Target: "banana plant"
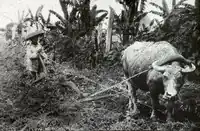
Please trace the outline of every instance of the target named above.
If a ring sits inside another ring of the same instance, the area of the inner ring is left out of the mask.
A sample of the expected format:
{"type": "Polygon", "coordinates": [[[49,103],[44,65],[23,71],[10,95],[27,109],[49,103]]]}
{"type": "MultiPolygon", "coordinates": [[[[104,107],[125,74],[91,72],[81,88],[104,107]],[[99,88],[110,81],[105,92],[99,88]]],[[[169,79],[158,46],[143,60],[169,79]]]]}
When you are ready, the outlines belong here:
{"type": "Polygon", "coordinates": [[[25,27],[24,21],[28,16],[29,15],[28,12],[25,16],[25,11],[21,11],[23,12],[21,14],[19,10],[18,13],[18,21],[17,25],[18,23],[17,27],[17,31],[19,36],[23,36],[23,33],[25,32],[23,32],[26,26],[25,27]]]}
{"type": "MultiPolygon", "coordinates": [[[[156,23],[157,23],[159,28],[167,29],[168,31],[170,17],[173,17],[175,12],[176,12],[177,9],[185,8],[187,10],[192,10],[193,8],[190,4],[184,3],[186,0],[180,0],[177,4],[176,0],[173,0],[172,3],[172,7],[170,11],[169,6],[166,1],[167,0],[162,0],[162,6],[159,5],[155,3],[151,2],[150,3],[150,4],[160,10],[158,11],[151,10],[150,13],[160,16],[160,17],[164,19],[160,21],[159,22],[156,18],[156,23]]],[[[184,12],[181,12],[179,11],[180,14],[184,12]]]]}
{"type": "Polygon", "coordinates": [[[29,25],[34,26],[35,24],[37,30],[38,29],[42,27],[40,26],[42,26],[40,22],[40,18],[43,7],[43,5],[42,5],[40,6],[39,6],[34,16],[32,12],[30,9],[28,9],[30,17],[27,18],[23,21],[25,22],[29,21],[31,24],[29,25]]]}
{"type": "Polygon", "coordinates": [[[159,5],[153,2],[150,2],[150,4],[160,10],[158,11],[151,10],[150,13],[157,15],[163,18],[165,18],[169,16],[171,12],[175,11],[173,10],[175,9],[182,5],[186,6],[188,4],[183,3],[187,0],[181,0],[177,3],[176,4],[176,0],[173,0],[172,3],[172,8],[170,11],[169,6],[166,1],[167,0],[162,0],[162,6],[159,5]]]}
{"type": "Polygon", "coordinates": [[[69,47],[70,48],[74,49],[75,47],[75,43],[78,38],[86,34],[87,33],[83,30],[81,30],[80,14],[79,10],[80,6],[78,2],[73,1],[69,0],[59,0],[63,12],[63,16],[53,10],[49,10],[50,13],[56,16],[56,17],[60,20],[55,23],[57,29],[61,32],[59,36],[60,40],[58,41],[61,41],[56,43],[62,43],[63,51],[63,53],[66,53],[66,51],[69,47]],[[70,12],[68,9],[70,8],[72,8],[70,12]],[[70,43],[72,44],[69,44],[70,43]]]}
{"type": "MultiPolygon", "coordinates": [[[[50,13],[54,14],[59,20],[56,24],[57,28],[60,29],[63,34],[63,35],[67,35],[69,37],[76,37],[74,38],[84,35],[87,33],[92,31],[107,15],[107,11],[103,10],[97,10],[97,6],[95,4],[91,9],[87,10],[83,7],[87,7],[88,6],[88,2],[72,1],[68,0],[62,1],[64,0],[60,0],[60,2],[64,15],[64,17],[62,16],[58,13],[52,10],[50,10],[50,13]],[[72,8],[71,12],[67,10],[69,7],[73,7],[72,8]],[[98,15],[101,13],[102,13],[100,16],[98,15]],[[87,15],[87,16],[84,15],[88,14],[87,15]]],[[[89,0],[85,0],[87,1],[89,0]]]]}
{"type": "Polygon", "coordinates": [[[108,11],[104,10],[97,10],[97,5],[94,5],[89,12],[90,20],[90,24],[89,24],[91,28],[90,27],[90,31],[92,28],[92,30],[104,20],[108,13],[108,11]],[[98,15],[101,14],[100,16],[98,15]]]}
{"type": "Polygon", "coordinates": [[[54,15],[59,19],[55,24],[57,28],[61,33],[60,36],[62,40],[61,39],[61,43],[63,43],[64,48],[63,48],[65,52],[69,46],[73,48],[71,49],[75,49],[76,43],[76,42],[80,37],[85,36],[90,36],[97,25],[106,17],[107,13],[107,11],[103,10],[97,10],[97,6],[96,5],[94,6],[90,9],[90,0],[80,0],[82,1],[76,0],[59,0],[60,4],[62,9],[63,15],[62,15],[58,13],[53,10],[49,10],[50,13],[54,15]],[[70,7],[70,11],[69,9],[70,7]]]}
{"type": "Polygon", "coordinates": [[[124,42],[121,43],[126,44],[129,40],[131,35],[132,37],[135,36],[136,36],[139,30],[140,23],[141,19],[143,19],[148,13],[149,12],[144,12],[146,3],[146,0],[140,0],[142,1],[136,0],[115,0],[118,2],[123,6],[123,10],[122,10],[120,15],[115,14],[114,17],[115,17],[114,22],[113,28],[115,32],[119,35],[120,39],[124,42]]]}
{"type": "Polygon", "coordinates": [[[42,14],[39,15],[39,17],[41,21],[39,21],[41,26],[42,26],[42,28],[44,31],[47,27],[48,29],[48,26],[52,25],[50,22],[51,18],[51,14],[50,11],[46,20],[42,14]]]}

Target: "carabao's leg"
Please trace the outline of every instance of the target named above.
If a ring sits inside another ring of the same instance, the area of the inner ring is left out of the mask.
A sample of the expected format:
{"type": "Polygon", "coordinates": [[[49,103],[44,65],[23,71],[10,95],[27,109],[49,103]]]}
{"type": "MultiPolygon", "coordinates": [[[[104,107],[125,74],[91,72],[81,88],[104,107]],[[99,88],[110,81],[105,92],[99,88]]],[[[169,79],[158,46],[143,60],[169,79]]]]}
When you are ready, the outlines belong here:
{"type": "Polygon", "coordinates": [[[152,112],[150,117],[152,120],[156,120],[158,117],[158,109],[161,107],[159,101],[159,94],[165,92],[162,90],[164,90],[162,82],[162,75],[158,74],[156,73],[158,72],[152,71],[148,73],[147,78],[147,84],[149,88],[151,101],[152,107],[152,112]]]}
{"type": "Polygon", "coordinates": [[[152,112],[150,117],[152,120],[156,120],[158,118],[157,113],[157,109],[158,109],[160,105],[159,102],[158,95],[150,92],[151,98],[152,108],[152,112]]]}
{"type": "Polygon", "coordinates": [[[128,108],[129,108],[128,116],[132,116],[138,114],[139,112],[139,111],[136,104],[137,104],[137,100],[136,93],[137,88],[132,84],[134,83],[127,82],[128,88],[129,102],[128,108]]]}
{"type": "Polygon", "coordinates": [[[174,121],[173,116],[172,118],[172,114],[174,109],[174,101],[170,100],[167,102],[166,108],[167,106],[167,119],[166,120],[167,122],[174,121]]]}

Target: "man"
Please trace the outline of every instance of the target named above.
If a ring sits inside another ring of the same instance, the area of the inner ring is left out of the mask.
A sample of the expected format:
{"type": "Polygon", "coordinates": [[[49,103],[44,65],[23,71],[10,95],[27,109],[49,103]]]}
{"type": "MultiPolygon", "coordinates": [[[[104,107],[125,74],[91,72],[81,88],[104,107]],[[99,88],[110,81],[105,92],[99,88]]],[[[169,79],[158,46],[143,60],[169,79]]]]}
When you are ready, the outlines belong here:
{"type": "Polygon", "coordinates": [[[27,70],[30,71],[31,75],[33,76],[35,80],[39,77],[42,72],[46,72],[46,67],[45,69],[44,61],[42,60],[47,59],[47,56],[40,42],[44,33],[43,31],[36,31],[32,33],[31,33],[27,36],[25,40],[30,42],[31,43],[27,46],[26,53],[26,58],[27,70]]]}

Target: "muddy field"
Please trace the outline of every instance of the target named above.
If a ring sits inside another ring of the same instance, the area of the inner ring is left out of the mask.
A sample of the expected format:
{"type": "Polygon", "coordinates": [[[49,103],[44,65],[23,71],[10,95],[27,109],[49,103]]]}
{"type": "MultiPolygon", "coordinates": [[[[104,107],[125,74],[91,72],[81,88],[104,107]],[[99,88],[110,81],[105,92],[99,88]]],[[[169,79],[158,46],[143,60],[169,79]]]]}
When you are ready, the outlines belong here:
{"type": "MultiPolygon", "coordinates": [[[[166,122],[165,109],[164,107],[160,112],[160,120],[156,121],[149,119],[151,111],[151,106],[149,98],[148,93],[138,90],[138,95],[139,101],[138,105],[140,110],[140,114],[131,119],[126,119],[126,115],[128,100],[127,96],[121,95],[117,95],[113,97],[109,98],[102,99],[90,102],[84,104],[82,115],[79,122],[72,128],[87,130],[93,130],[97,129],[102,130],[167,130],[165,131],[172,130],[195,130],[197,127],[199,119],[195,113],[193,114],[188,113],[188,115],[186,110],[180,108],[177,102],[177,107],[175,113],[175,122],[166,122]]],[[[99,79],[94,77],[96,75],[89,76],[90,78],[94,78],[100,83],[104,85],[110,86],[122,82],[123,74],[120,67],[116,66],[117,67],[110,67],[107,69],[102,69],[99,74],[103,79],[99,79]]],[[[90,84],[84,88],[89,87],[85,92],[92,92],[99,91],[98,86],[94,86],[90,87],[90,84]],[[88,90],[92,87],[91,91],[88,90]]],[[[103,94],[117,94],[113,91],[109,91],[103,94]]],[[[187,83],[183,88],[182,92],[184,92],[188,87],[187,83]]],[[[120,88],[126,88],[123,83],[120,88]]],[[[189,83],[193,86],[198,86],[195,84],[189,83]]],[[[117,93],[121,91],[115,88],[114,90],[117,90],[117,93]]],[[[95,73],[99,71],[94,71],[95,73]]]]}
{"type": "MultiPolygon", "coordinates": [[[[181,103],[177,103],[175,113],[175,122],[165,122],[165,108],[160,110],[160,120],[156,121],[149,120],[151,109],[148,92],[138,91],[138,95],[139,101],[138,105],[140,110],[140,114],[130,119],[126,119],[126,114],[128,101],[125,84],[120,82],[124,80],[121,65],[105,66],[100,66],[92,70],[84,69],[80,70],[74,67],[72,63],[66,63],[54,65],[55,70],[49,73],[49,78],[36,84],[32,89],[36,89],[45,87],[45,84],[52,86],[48,88],[56,88],[57,82],[55,76],[61,74],[67,77],[69,80],[74,82],[84,95],[82,98],[78,98],[71,95],[69,90],[68,100],[72,100],[73,102],[64,103],[67,108],[65,111],[66,114],[59,114],[55,111],[51,113],[51,107],[46,107],[41,111],[41,107],[34,110],[29,114],[18,114],[19,117],[9,115],[9,113],[4,110],[2,97],[1,102],[1,121],[0,130],[21,130],[19,131],[32,130],[60,131],[69,130],[81,130],[85,131],[92,130],[142,130],[175,131],[197,131],[200,120],[199,114],[198,103],[193,103],[194,107],[190,106],[193,101],[189,99],[191,101],[184,101],[181,103]],[[91,95],[102,90],[113,86],[114,85],[116,86],[91,98],[91,95]],[[74,101],[75,105],[71,106],[74,101]],[[50,110],[43,110],[47,108],[50,110]]],[[[12,63],[13,59],[9,57],[10,53],[4,51],[7,51],[3,45],[1,51],[0,77],[1,81],[10,81],[20,73],[16,71],[19,65],[12,63]],[[11,65],[12,70],[7,70],[11,65]],[[8,61],[12,64],[7,65],[8,61]]],[[[192,82],[187,82],[181,91],[181,98],[184,100],[188,100],[188,98],[199,98],[200,91],[199,84],[192,82]]],[[[12,97],[6,100],[6,105],[12,105],[13,103],[12,97]]],[[[10,111],[11,115],[14,109],[16,108],[11,106],[10,111]]],[[[28,109],[33,109],[38,106],[37,104],[28,109]]],[[[20,81],[24,81],[24,79],[17,79],[20,81]]],[[[5,42],[3,39],[1,43],[5,42]]],[[[43,100],[48,99],[44,97],[43,100]]],[[[1,83],[2,86],[5,83],[1,83]]]]}

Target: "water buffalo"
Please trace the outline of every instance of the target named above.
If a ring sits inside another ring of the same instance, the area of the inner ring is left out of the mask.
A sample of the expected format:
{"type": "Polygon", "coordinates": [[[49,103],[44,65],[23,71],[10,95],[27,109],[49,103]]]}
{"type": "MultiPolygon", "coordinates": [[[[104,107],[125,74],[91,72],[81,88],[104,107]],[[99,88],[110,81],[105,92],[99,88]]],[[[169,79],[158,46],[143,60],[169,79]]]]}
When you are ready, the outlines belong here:
{"type": "Polygon", "coordinates": [[[165,41],[161,41],[157,42],[136,42],[128,47],[123,51],[122,58],[122,63],[124,72],[126,79],[140,72],[147,70],[146,72],[136,77],[131,79],[127,82],[128,86],[129,94],[129,109],[132,115],[136,114],[139,112],[136,105],[137,100],[136,95],[136,91],[138,88],[145,91],[149,91],[150,93],[152,108],[151,119],[157,119],[157,113],[156,109],[160,108],[159,99],[159,95],[162,94],[164,99],[167,101],[167,120],[173,120],[172,115],[173,106],[175,98],[177,98],[177,95],[181,87],[184,83],[185,74],[192,72],[196,69],[195,65],[181,55],[180,54],[175,47],[174,47],[169,43],[165,41]]]}

